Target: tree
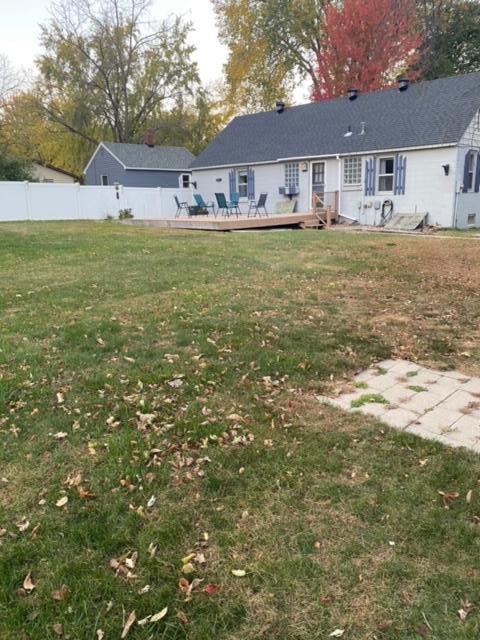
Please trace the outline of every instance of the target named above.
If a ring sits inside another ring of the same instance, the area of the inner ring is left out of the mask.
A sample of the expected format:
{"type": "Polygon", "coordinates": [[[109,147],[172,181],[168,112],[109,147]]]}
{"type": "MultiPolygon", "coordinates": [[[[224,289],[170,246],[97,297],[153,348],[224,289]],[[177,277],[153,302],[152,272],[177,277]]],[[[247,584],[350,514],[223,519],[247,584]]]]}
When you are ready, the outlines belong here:
{"type": "Polygon", "coordinates": [[[421,42],[416,17],[414,0],[343,0],[342,4],[332,3],[327,7],[320,50],[317,56],[317,80],[314,84],[312,98],[317,101],[329,99],[345,94],[349,87],[354,87],[363,92],[378,90],[391,85],[397,76],[410,70],[418,61],[421,42]]]}
{"type": "Polygon", "coordinates": [[[18,70],[14,68],[14,67],[6,55],[0,53],[0,104],[15,92],[19,90],[23,82],[23,74],[18,70]]]}
{"type": "Polygon", "coordinates": [[[41,28],[41,41],[45,50],[37,62],[41,74],[37,88],[44,111],[50,120],[93,144],[108,131],[108,137],[114,141],[128,142],[137,140],[153,119],[170,106],[181,96],[191,94],[198,83],[197,67],[190,59],[194,48],[187,42],[190,26],[178,18],[153,25],[149,20],[149,0],[60,0],[53,5],[51,22],[41,28]]]}
{"type": "Polygon", "coordinates": [[[237,112],[272,108],[277,98],[290,96],[294,85],[306,78],[315,86],[317,81],[316,62],[320,47],[320,43],[326,0],[212,0],[217,19],[220,39],[228,47],[229,53],[226,68],[226,76],[230,96],[237,112]]]}
{"type": "Polygon", "coordinates": [[[417,0],[418,14],[422,24],[425,36],[421,60],[419,66],[424,75],[428,79],[476,71],[480,71],[480,3],[476,0],[417,0]]]}
{"type": "Polygon", "coordinates": [[[34,179],[30,163],[11,154],[8,150],[0,147],[0,181],[33,181],[34,179]]]}

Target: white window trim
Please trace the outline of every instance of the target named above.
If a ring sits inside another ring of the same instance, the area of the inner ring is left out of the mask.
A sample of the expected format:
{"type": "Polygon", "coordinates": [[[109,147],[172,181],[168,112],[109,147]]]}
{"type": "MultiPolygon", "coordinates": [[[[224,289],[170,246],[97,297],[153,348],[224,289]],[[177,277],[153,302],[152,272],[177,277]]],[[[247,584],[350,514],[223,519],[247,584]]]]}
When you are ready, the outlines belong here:
{"type": "Polygon", "coordinates": [[[190,182],[191,178],[190,174],[184,173],[179,176],[179,187],[183,189],[188,189],[190,186],[190,182]],[[188,182],[188,184],[186,188],[184,185],[184,178],[187,178],[188,182]]]}
{"type": "Polygon", "coordinates": [[[377,186],[377,190],[378,194],[393,194],[394,190],[395,178],[395,156],[387,155],[389,156],[382,156],[378,158],[378,167],[377,186]],[[381,160],[389,160],[393,160],[393,173],[385,173],[381,174],[380,172],[381,160]],[[380,181],[381,177],[389,177],[392,176],[392,189],[386,191],[380,189],[380,181]]]}
{"type": "Polygon", "coordinates": [[[342,167],[342,185],[344,189],[349,190],[357,190],[362,188],[363,168],[363,161],[362,157],[358,156],[349,156],[343,158],[342,167]],[[359,162],[360,168],[360,177],[358,182],[352,183],[346,183],[345,178],[345,164],[347,160],[355,160],[359,162]]]}
{"type": "Polygon", "coordinates": [[[475,186],[476,166],[477,158],[477,154],[471,151],[469,153],[469,157],[472,158],[472,167],[471,171],[467,172],[472,175],[471,186],[465,191],[470,193],[474,192],[475,186]]]}
{"type": "Polygon", "coordinates": [[[100,185],[103,186],[109,186],[109,182],[108,175],[101,175],[100,178],[100,185]],[[105,177],[106,181],[105,183],[104,179],[105,177]]]}
{"type": "Polygon", "coordinates": [[[236,181],[237,192],[239,193],[240,199],[243,203],[243,201],[248,201],[248,167],[243,167],[238,169],[237,168],[236,179],[237,183],[236,181]],[[242,187],[244,185],[246,189],[246,195],[241,195],[240,188],[240,174],[244,174],[246,177],[246,182],[242,183],[242,187]]]}

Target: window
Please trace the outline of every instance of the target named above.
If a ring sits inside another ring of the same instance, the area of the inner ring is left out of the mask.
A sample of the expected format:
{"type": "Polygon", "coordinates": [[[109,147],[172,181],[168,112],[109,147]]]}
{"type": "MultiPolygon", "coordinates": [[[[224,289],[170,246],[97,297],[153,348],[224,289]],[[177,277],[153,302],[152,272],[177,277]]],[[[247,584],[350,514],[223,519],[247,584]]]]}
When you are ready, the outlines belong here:
{"type": "Polygon", "coordinates": [[[190,185],[190,174],[182,174],[181,177],[181,187],[185,189],[188,189],[190,185]]]}
{"type": "Polygon", "coordinates": [[[238,191],[240,198],[247,198],[248,194],[248,172],[246,169],[238,170],[238,191]]]}
{"type": "Polygon", "coordinates": [[[50,178],[44,178],[43,181],[43,183],[54,183],[54,180],[50,178]]]}
{"type": "Polygon", "coordinates": [[[378,190],[381,192],[393,192],[394,168],[394,157],[387,157],[385,158],[380,158],[379,163],[379,169],[378,190]]]}
{"type": "Polygon", "coordinates": [[[476,224],[476,215],[475,213],[471,214],[473,213],[467,215],[467,225],[470,226],[475,226],[476,224]]]}
{"type": "Polygon", "coordinates": [[[343,165],[343,182],[345,186],[361,185],[362,173],[362,161],[360,157],[350,157],[348,158],[344,158],[343,165]]]}
{"type": "Polygon", "coordinates": [[[299,189],[299,163],[285,163],[285,187],[288,188],[299,189]]]}
{"type": "Polygon", "coordinates": [[[102,175],[101,178],[101,185],[104,186],[108,186],[109,184],[108,176],[106,175],[102,175]]]}
{"type": "Polygon", "coordinates": [[[472,190],[473,186],[474,167],[475,163],[475,157],[473,153],[469,153],[466,159],[467,164],[466,171],[466,184],[464,187],[465,191],[472,190]]]}

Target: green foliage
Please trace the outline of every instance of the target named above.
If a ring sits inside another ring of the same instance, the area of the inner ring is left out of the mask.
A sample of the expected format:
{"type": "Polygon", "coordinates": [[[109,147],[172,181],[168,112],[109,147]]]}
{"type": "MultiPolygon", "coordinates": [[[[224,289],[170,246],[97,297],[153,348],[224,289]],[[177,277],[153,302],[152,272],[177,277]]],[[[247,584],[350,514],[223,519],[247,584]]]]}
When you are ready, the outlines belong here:
{"type": "Polygon", "coordinates": [[[417,0],[418,11],[425,35],[425,45],[423,49],[420,69],[426,79],[429,79],[471,72],[480,71],[480,2],[468,0],[417,0]]]}
{"type": "Polygon", "coordinates": [[[408,389],[417,393],[425,392],[429,390],[428,389],[422,386],[418,385],[411,385],[407,387],[408,389]]]}
{"type": "Polygon", "coordinates": [[[380,394],[365,394],[355,400],[351,400],[351,408],[359,408],[367,404],[373,403],[380,404],[388,404],[388,401],[380,394]]]}
{"type": "Polygon", "coordinates": [[[133,219],[134,217],[133,213],[131,208],[127,208],[125,209],[121,209],[118,216],[119,220],[133,219]]]}
{"type": "Polygon", "coordinates": [[[320,49],[320,35],[324,17],[325,0],[212,0],[220,29],[220,38],[230,51],[226,69],[227,82],[236,111],[254,111],[260,109],[272,109],[277,98],[288,98],[299,78],[309,78],[313,83],[315,79],[315,62],[320,49]]]}
{"type": "Polygon", "coordinates": [[[0,181],[35,181],[35,180],[32,170],[31,163],[21,158],[16,157],[4,149],[0,149],[0,181]]]}

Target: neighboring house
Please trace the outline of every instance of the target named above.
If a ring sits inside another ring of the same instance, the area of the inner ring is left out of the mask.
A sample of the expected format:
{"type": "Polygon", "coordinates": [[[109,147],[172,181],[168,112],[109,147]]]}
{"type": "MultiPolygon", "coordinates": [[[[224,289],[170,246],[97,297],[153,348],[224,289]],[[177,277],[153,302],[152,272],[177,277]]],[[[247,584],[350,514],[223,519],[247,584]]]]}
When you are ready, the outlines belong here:
{"type": "Polygon", "coordinates": [[[74,175],[62,170],[56,168],[51,165],[43,164],[34,161],[33,166],[33,173],[38,182],[45,183],[74,183],[79,180],[74,175]]]}
{"type": "Polygon", "coordinates": [[[365,224],[382,224],[382,215],[388,217],[392,204],[394,213],[425,213],[429,224],[450,227],[480,226],[480,72],[466,75],[412,84],[402,79],[396,88],[362,95],[352,88],[344,98],[287,108],[278,102],[276,111],[236,117],[192,163],[193,179],[204,198],[212,199],[216,192],[239,192],[242,201],[257,198],[261,192],[268,192],[268,208],[272,211],[279,200],[296,198],[298,211],[307,213],[318,198],[344,215],[365,224]]]}
{"type": "Polygon", "coordinates": [[[154,146],[150,136],[146,134],[144,144],[137,144],[102,142],[98,146],[84,171],[86,185],[111,185],[118,184],[130,187],[150,187],[189,188],[191,173],[189,165],[194,159],[193,153],[182,147],[154,146]]]}

